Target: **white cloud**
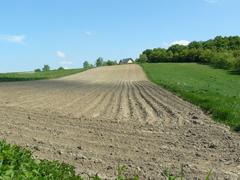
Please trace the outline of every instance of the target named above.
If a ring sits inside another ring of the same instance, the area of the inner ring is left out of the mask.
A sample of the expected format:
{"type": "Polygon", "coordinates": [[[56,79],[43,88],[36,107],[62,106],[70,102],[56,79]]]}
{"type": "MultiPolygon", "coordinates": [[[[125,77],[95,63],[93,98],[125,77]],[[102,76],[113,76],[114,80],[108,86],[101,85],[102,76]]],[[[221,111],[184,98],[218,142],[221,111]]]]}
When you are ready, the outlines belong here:
{"type": "Polygon", "coordinates": [[[26,38],[25,37],[25,35],[0,35],[0,40],[6,41],[19,44],[25,43],[24,42],[26,38]]]}
{"type": "Polygon", "coordinates": [[[169,43],[169,46],[176,45],[176,44],[181,45],[185,45],[185,46],[189,44],[190,42],[191,41],[183,40],[178,40],[180,41],[176,41],[169,43]]]}
{"type": "Polygon", "coordinates": [[[59,64],[65,68],[66,70],[67,66],[69,66],[73,64],[73,62],[71,60],[67,59],[67,58],[66,54],[62,51],[58,50],[56,53],[57,57],[61,59],[59,62],[59,64]]]}
{"type": "Polygon", "coordinates": [[[161,45],[162,48],[167,48],[171,45],[169,43],[165,42],[164,41],[161,45]]]}
{"type": "Polygon", "coordinates": [[[66,56],[64,52],[62,51],[57,51],[56,53],[59,58],[66,58],[66,56]]]}
{"type": "Polygon", "coordinates": [[[92,32],[88,31],[86,31],[85,34],[89,36],[93,35],[92,34],[92,32]]]}
{"type": "Polygon", "coordinates": [[[74,63],[72,61],[68,60],[63,60],[58,63],[64,66],[68,65],[72,65],[74,63]]]}
{"type": "Polygon", "coordinates": [[[87,36],[91,37],[95,35],[95,33],[90,31],[86,31],[83,33],[86,37],[87,36]]]}
{"type": "Polygon", "coordinates": [[[204,0],[205,2],[215,4],[213,3],[217,3],[221,0],[204,0]]]}

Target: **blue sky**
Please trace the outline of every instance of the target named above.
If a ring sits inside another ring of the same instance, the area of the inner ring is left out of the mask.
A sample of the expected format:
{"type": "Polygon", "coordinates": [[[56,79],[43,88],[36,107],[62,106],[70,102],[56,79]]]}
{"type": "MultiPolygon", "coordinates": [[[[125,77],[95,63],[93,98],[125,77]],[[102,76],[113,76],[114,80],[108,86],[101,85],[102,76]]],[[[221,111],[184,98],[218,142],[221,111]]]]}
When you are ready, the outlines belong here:
{"type": "Polygon", "coordinates": [[[240,13],[239,9],[240,5],[240,0],[38,0],[0,0],[0,72],[15,71],[29,71],[47,64],[54,68],[61,66],[72,68],[77,67],[81,67],[84,60],[87,60],[93,63],[97,57],[101,56],[105,59],[110,59],[117,60],[128,57],[136,58],[144,50],[148,48],[161,47],[166,47],[170,44],[177,43],[184,43],[195,40],[205,40],[220,35],[226,36],[231,35],[240,35],[240,13]]]}

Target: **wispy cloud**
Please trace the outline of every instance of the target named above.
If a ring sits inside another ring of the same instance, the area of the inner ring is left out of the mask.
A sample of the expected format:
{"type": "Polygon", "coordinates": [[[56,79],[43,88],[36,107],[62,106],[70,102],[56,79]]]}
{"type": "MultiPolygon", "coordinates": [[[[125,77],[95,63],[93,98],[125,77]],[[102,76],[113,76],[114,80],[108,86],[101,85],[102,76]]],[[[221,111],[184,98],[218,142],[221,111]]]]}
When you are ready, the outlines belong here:
{"type": "Polygon", "coordinates": [[[62,51],[58,50],[56,53],[56,56],[61,59],[59,62],[59,63],[62,67],[63,65],[65,69],[66,67],[67,66],[74,64],[73,63],[71,60],[67,59],[67,58],[66,54],[62,51]]]}
{"type": "Polygon", "coordinates": [[[91,37],[95,35],[95,33],[90,31],[86,31],[82,33],[86,36],[87,36],[91,37]]]}
{"type": "Polygon", "coordinates": [[[64,66],[68,65],[72,65],[74,63],[72,61],[68,60],[62,60],[58,63],[64,66]]]}
{"type": "Polygon", "coordinates": [[[204,0],[205,2],[213,4],[216,3],[217,3],[221,0],[204,0]]]}
{"type": "Polygon", "coordinates": [[[176,44],[181,45],[185,45],[185,46],[189,44],[190,42],[191,41],[184,40],[180,40],[178,41],[174,41],[170,43],[169,42],[169,46],[176,45],[176,44]]]}
{"type": "Polygon", "coordinates": [[[25,39],[25,35],[9,35],[1,34],[0,36],[0,40],[10,42],[19,44],[23,44],[24,43],[26,38],[25,39]]]}
{"type": "Polygon", "coordinates": [[[66,56],[64,52],[62,51],[57,51],[56,54],[59,58],[65,58],[66,56]]]}
{"type": "Polygon", "coordinates": [[[89,31],[84,32],[85,34],[85,35],[89,36],[93,35],[93,33],[89,31]]]}

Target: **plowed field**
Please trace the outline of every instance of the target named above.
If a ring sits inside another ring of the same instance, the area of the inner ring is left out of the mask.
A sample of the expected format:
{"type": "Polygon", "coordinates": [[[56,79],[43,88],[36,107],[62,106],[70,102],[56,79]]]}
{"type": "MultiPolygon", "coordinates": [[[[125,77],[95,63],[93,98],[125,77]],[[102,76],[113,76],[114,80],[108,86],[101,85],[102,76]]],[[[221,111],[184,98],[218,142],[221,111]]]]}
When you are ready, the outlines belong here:
{"type": "Polygon", "coordinates": [[[158,179],[163,176],[162,172],[168,168],[174,173],[180,172],[181,167],[185,175],[189,178],[197,177],[202,178],[206,176],[210,170],[214,172],[213,176],[222,179],[236,179],[240,177],[240,134],[230,132],[228,128],[213,121],[198,108],[191,104],[182,100],[171,93],[148,81],[139,65],[122,65],[118,66],[96,68],[78,74],[55,80],[51,80],[5,83],[0,83],[0,138],[19,145],[26,147],[32,151],[35,157],[63,161],[75,166],[78,173],[98,174],[108,179],[113,177],[119,164],[127,166],[129,174],[139,174],[142,179],[158,179]]]}

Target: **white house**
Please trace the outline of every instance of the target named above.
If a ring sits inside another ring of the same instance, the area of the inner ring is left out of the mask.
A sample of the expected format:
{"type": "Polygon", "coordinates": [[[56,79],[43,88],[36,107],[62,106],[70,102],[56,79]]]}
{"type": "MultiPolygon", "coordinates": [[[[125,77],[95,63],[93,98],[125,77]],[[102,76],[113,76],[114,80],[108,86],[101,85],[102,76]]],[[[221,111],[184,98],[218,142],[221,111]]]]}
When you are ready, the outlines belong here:
{"type": "Polygon", "coordinates": [[[125,58],[127,59],[123,59],[119,61],[119,64],[130,64],[134,63],[134,60],[131,58],[125,58]]]}

